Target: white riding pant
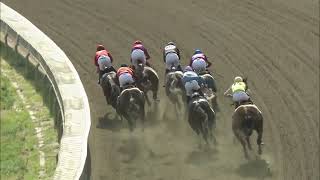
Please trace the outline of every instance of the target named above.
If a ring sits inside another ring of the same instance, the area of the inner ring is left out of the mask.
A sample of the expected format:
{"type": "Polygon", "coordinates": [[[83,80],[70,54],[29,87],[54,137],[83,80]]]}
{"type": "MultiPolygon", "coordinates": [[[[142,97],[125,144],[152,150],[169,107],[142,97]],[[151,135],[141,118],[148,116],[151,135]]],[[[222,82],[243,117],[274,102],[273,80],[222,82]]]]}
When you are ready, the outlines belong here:
{"type": "Polygon", "coordinates": [[[186,82],[185,85],[186,94],[187,96],[191,96],[193,93],[195,91],[200,89],[200,87],[197,81],[195,80],[191,80],[193,81],[186,82]]]}
{"type": "Polygon", "coordinates": [[[194,71],[198,73],[199,72],[205,71],[207,66],[207,64],[205,60],[200,58],[196,58],[198,59],[195,59],[192,63],[191,67],[195,70],[194,71]]]}
{"type": "Polygon", "coordinates": [[[233,100],[234,102],[247,101],[250,97],[247,95],[248,94],[242,91],[238,92],[233,93],[233,100]]]}
{"type": "Polygon", "coordinates": [[[111,60],[109,56],[101,55],[98,59],[99,70],[100,69],[102,71],[106,69],[106,68],[110,68],[112,65],[112,64],[111,60]]]}
{"type": "Polygon", "coordinates": [[[175,53],[168,53],[165,58],[166,65],[166,69],[170,70],[173,65],[176,69],[180,64],[179,59],[179,56],[175,53]]]}
{"type": "Polygon", "coordinates": [[[136,68],[137,68],[138,62],[138,60],[142,61],[142,62],[145,66],[146,62],[146,57],[144,51],[143,51],[140,49],[136,49],[132,51],[131,56],[132,63],[135,67],[136,68]]]}
{"type": "Polygon", "coordinates": [[[131,74],[129,73],[124,73],[120,75],[119,78],[119,83],[121,88],[125,85],[129,83],[130,84],[134,83],[134,80],[131,74]]]}

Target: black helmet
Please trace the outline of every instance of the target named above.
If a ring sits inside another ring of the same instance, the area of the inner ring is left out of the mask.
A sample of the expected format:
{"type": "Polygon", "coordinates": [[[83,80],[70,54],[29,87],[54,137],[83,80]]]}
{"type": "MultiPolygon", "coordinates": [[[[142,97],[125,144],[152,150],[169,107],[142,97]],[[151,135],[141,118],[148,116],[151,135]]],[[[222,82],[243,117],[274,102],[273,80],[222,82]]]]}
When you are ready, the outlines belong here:
{"type": "Polygon", "coordinates": [[[97,51],[105,50],[105,47],[103,45],[99,44],[97,46],[97,51]]]}
{"type": "Polygon", "coordinates": [[[121,67],[128,67],[128,65],[126,64],[121,64],[121,67]]]}
{"type": "Polygon", "coordinates": [[[168,45],[174,45],[175,47],[175,43],[171,41],[166,44],[168,45]]]}

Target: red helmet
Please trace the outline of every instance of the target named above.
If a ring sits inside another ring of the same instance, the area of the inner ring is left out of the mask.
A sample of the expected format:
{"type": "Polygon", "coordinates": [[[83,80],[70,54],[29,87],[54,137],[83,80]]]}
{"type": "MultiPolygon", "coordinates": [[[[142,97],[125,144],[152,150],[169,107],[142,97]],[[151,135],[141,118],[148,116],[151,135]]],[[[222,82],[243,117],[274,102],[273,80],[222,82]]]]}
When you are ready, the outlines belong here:
{"type": "Polygon", "coordinates": [[[142,44],[142,41],[138,40],[137,39],[134,43],[134,45],[138,44],[142,44]]]}
{"type": "Polygon", "coordinates": [[[103,45],[99,44],[98,46],[97,44],[97,51],[105,50],[105,47],[103,45]]]}

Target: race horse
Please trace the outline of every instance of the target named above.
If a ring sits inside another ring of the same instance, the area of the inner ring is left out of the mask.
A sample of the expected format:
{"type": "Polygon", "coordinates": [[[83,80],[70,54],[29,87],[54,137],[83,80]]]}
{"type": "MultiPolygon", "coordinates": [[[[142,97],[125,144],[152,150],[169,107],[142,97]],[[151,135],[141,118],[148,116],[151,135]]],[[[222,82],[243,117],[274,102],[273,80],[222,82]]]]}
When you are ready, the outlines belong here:
{"type": "Polygon", "coordinates": [[[143,63],[139,62],[137,67],[135,70],[135,74],[137,78],[137,79],[136,83],[138,88],[143,91],[147,102],[150,106],[151,102],[147,95],[148,91],[152,91],[153,95],[153,98],[156,102],[158,99],[159,79],[158,75],[154,69],[150,67],[144,65],[143,63]]]}
{"type": "Polygon", "coordinates": [[[261,147],[263,144],[262,140],[263,130],[263,117],[261,112],[256,105],[252,104],[245,104],[237,107],[234,111],[232,118],[233,119],[232,124],[232,129],[236,137],[240,142],[243,147],[245,158],[247,159],[249,158],[247,148],[248,145],[249,150],[253,150],[252,149],[250,141],[250,137],[255,129],[258,135],[257,140],[258,150],[258,154],[261,155],[262,153],[262,147],[261,147]]]}
{"type": "Polygon", "coordinates": [[[215,113],[214,111],[205,97],[201,96],[198,92],[194,92],[188,104],[188,120],[189,124],[193,130],[198,135],[202,134],[202,136],[207,144],[209,144],[209,138],[213,140],[214,144],[216,144],[216,140],[214,135],[213,134],[213,129],[215,126],[215,113]]]}
{"type": "Polygon", "coordinates": [[[116,81],[116,74],[114,71],[110,71],[112,72],[105,73],[101,78],[100,84],[103,90],[104,95],[108,104],[112,106],[112,107],[116,109],[117,99],[120,93],[120,87],[115,83],[116,81]]]}
{"type": "Polygon", "coordinates": [[[177,71],[175,67],[172,67],[170,71],[167,73],[166,77],[166,81],[165,90],[166,94],[169,99],[175,106],[175,108],[179,108],[181,104],[179,104],[179,97],[182,97],[184,100],[185,89],[182,82],[183,72],[178,70],[177,71]]]}
{"type": "Polygon", "coordinates": [[[198,74],[203,79],[205,83],[205,87],[201,89],[204,95],[208,100],[210,102],[211,102],[212,107],[216,113],[219,109],[218,106],[216,93],[217,91],[216,82],[212,75],[206,71],[198,74]]]}
{"type": "Polygon", "coordinates": [[[130,86],[125,87],[123,91],[120,94],[117,101],[116,111],[120,116],[122,120],[122,116],[123,117],[128,121],[129,128],[132,132],[136,125],[136,121],[139,119],[141,120],[143,125],[144,125],[145,115],[145,97],[143,92],[139,89],[133,86],[129,85],[130,86]]]}

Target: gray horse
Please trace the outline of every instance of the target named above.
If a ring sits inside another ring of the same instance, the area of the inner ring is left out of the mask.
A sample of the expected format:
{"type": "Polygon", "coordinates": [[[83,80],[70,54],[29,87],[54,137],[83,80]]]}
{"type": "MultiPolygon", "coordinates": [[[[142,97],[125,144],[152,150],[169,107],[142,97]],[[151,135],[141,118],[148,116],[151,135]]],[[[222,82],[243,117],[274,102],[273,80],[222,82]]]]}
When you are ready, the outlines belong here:
{"type": "Polygon", "coordinates": [[[140,119],[144,125],[145,115],[145,100],[144,93],[139,89],[135,87],[127,87],[129,88],[123,90],[118,98],[117,105],[117,109],[116,107],[117,112],[120,116],[125,118],[128,122],[130,131],[133,131],[136,125],[136,120],[140,119]]]}
{"type": "Polygon", "coordinates": [[[112,72],[105,73],[101,78],[101,82],[100,84],[103,90],[104,95],[108,104],[109,104],[114,108],[116,108],[117,98],[119,96],[120,92],[120,87],[115,83],[116,81],[116,73],[112,71],[112,72]]]}
{"type": "Polygon", "coordinates": [[[188,121],[191,127],[199,136],[201,133],[204,139],[207,144],[209,143],[208,139],[211,138],[216,144],[216,140],[214,135],[213,134],[213,129],[215,126],[215,113],[214,111],[205,97],[201,96],[197,92],[192,95],[192,96],[190,101],[188,105],[188,121]]]}
{"type": "Polygon", "coordinates": [[[258,136],[257,138],[258,152],[259,155],[262,154],[262,147],[261,147],[263,144],[262,140],[263,128],[263,117],[261,111],[255,105],[251,104],[246,104],[248,105],[241,105],[235,109],[235,110],[232,117],[233,118],[232,125],[232,129],[236,137],[240,142],[243,147],[245,158],[249,158],[247,150],[247,145],[250,151],[252,149],[250,141],[250,137],[252,134],[254,129],[257,132],[258,136]]]}
{"type": "Polygon", "coordinates": [[[137,79],[136,83],[138,88],[144,92],[146,99],[147,103],[150,105],[151,103],[147,95],[148,91],[152,91],[153,95],[153,99],[157,101],[158,100],[158,96],[159,82],[159,78],[155,70],[150,67],[146,66],[146,68],[143,63],[139,63],[136,70],[135,69],[135,74],[137,78],[137,79]]]}
{"type": "Polygon", "coordinates": [[[174,107],[180,107],[179,101],[180,97],[184,98],[183,97],[185,90],[181,80],[183,76],[183,73],[184,72],[175,70],[175,68],[172,68],[168,74],[166,76],[166,84],[165,86],[166,94],[169,98],[171,102],[176,106],[174,107]]]}

